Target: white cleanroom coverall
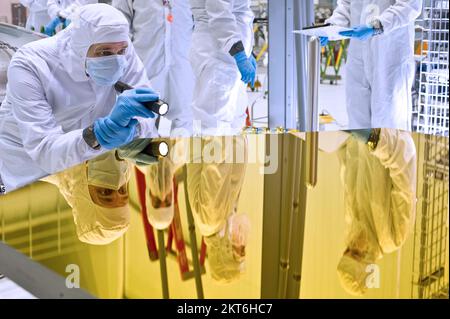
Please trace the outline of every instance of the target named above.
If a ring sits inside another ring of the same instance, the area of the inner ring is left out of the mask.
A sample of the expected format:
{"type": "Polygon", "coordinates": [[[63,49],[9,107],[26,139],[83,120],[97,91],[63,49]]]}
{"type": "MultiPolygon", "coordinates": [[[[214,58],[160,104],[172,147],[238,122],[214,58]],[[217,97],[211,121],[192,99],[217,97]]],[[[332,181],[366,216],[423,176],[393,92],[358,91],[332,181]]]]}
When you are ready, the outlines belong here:
{"type": "MultiPolygon", "coordinates": [[[[129,41],[128,34],[129,26],[122,14],[111,6],[104,4],[95,4],[82,7],[79,12],[80,18],[54,37],[32,42],[20,48],[11,61],[8,72],[8,81],[6,97],[0,108],[0,174],[7,192],[47,175],[66,169],[101,154],[102,150],[93,150],[82,137],[82,131],[96,120],[109,114],[116,102],[116,93],[113,87],[100,86],[87,76],[85,68],[86,53],[92,44],[114,42],[129,41]]],[[[130,43],[126,51],[127,69],[120,80],[136,87],[151,87],[145,69],[130,43]]],[[[138,119],[141,127],[141,137],[157,137],[154,119],[138,119]]]]}
{"type": "Polygon", "coordinates": [[[245,125],[245,112],[247,105],[246,85],[241,80],[241,76],[234,59],[229,52],[233,45],[238,41],[242,41],[247,56],[251,55],[253,43],[253,23],[254,15],[251,9],[249,0],[191,0],[191,6],[195,24],[190,55],[190,59],[196,79],[193,97],[193,106],[194,118],[201,121],[202,134],[220,135],[225,132],[237,132],[245,125]],[[226,129],[217,131],[217,127],[226,129]]]}
{"type": "Polygon", "coordinates": [[[70,7],[74,8],[77,7],[84,5],[97,3],[99,1],[95,0],[47,0],[47,7],[48,13],[51,18],[55,18],[56,17],[63,11],[69,8],[70,7]]]}
{"type": "Polygon", "coordinates": [[[352,27],[364,24],[368,24],[377,19],[382,23],[384,34],[374,36],[364,42],[353,38],[350,42],[346,70],[346,100],[349,123],[349,129],[381,128],[393,128],[405,130],[411,130],[410,120],[412,109],[411,91],[415,73],[414,50],[414,21],[420,15],[422,7],[422,0],[338,0],[338,5],[333,14],[326,22],[339,26],[352,27]]]}
{"type": "Polygon", "coordinates": [[[194,85],[194,78],[188,55],[190,48],[193,26],[193,20],[188,0],[176,0],[164,5],[163,0],[113,0],[112,5],[122,12],[130,23],[130,36],[137,53],[145,65],[148,75],[153,87],[159,94],[161,99],[169,103],[170,109],[165,118],[172,120],[172,129],[183,128],[189,134],[192,128],[192,97],[194,85]]]}
{"type": "Polygon", "coordinates": [[[47,12],[47,0],[20,0],[21,4],[28,8],[28,13],[29,13],[26,24],[26,29],[37,31],[35,32],[40,32],[42,27],[47,25],[51,19],[47,12]]]}

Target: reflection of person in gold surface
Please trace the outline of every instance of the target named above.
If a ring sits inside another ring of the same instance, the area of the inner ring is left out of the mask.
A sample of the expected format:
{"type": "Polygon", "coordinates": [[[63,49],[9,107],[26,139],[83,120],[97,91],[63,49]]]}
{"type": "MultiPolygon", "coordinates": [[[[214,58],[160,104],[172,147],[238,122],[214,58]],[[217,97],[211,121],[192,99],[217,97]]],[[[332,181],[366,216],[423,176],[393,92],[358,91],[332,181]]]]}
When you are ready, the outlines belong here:
{"type": "Polygon", "coordinates": [[[159,158],[158,162],[141,168],[146,177],[146,205],[148,212],[147,217],[150,224],[155,228],[161,230],[168,228],[172,222],[174,215],[174,204],[173,179],[175,168],[172,161],[169,157],[159,158]]]}
{"type": "Polygon", "coordinates": [[[115,152],[108,152],[94,159],[49,177],[43,180],[56,185],[72,209],[78,237],[82,241],[91,244],[102,245],[110,243],[123,235],[129,226],[130,214],[128,203],[128,183],[131,172],[131,165],[126,161],[117,159],[115,152]]]}
{"type": "Polygon", "coordinates": [[[246,214],[236,214],[238,201],[244,178],[247,158],[245,137],[236,136],[229,139],[234,142],[233,153],[242,152],[242,163],[232,158],[233,154],[228,154],[229,150],[225,146],[224,139],[220,137],[208,138],[202,138],[202,151],[206,148],[217,150],[221,153],[217,160],[212,163],[199,163],[195,158],[197,154],[193,154],[194,162],[187,164],[187,180],[189,199],[196,224],[208,248],[208,256],[209,272],[215,281],[227,283],[238,279],[243,270],[245,258],[245,248],[247,243],[250,224],[246,214]]]}
{"type": "Polygon", "coordinates": [[[408,237],[414,223],[416,198],[416,149],[410,133],[392,129],[374,129],[354,131],[352,135],[339,150],[338,154],[341,165],[341,173],[345,194],[346,220],[349,225],[349,232],[346,239],[346,248],[338,266],[338,275],[344,290],[353,295],[362,295],[371,287],[370,278],[372,266],[385,254],[393,252],[400,248],[408,237]]]}

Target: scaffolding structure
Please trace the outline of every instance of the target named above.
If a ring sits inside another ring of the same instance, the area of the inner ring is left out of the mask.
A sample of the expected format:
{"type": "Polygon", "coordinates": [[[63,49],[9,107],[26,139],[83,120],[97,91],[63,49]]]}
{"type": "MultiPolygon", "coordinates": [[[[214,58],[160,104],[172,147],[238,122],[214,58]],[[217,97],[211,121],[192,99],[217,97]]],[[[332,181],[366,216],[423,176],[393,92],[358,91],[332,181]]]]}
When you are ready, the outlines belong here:
{"type": "Polygon", "coordinates": [[[424,0],[423,7],[422,16],[417,22],[421,26],[421,31],[419,36],[420,42],[420,48],[416,52],[416,56],[419,68],[417,72],[416,85],[418,96],[413,109],[413,130],[423,133],[448,136],[449,128],[449,71],[448,67],[449,47],[449,0],[424,0]]]}
{"type": "Polygon", "coordinates": [[[421,299],[438,298],[448,298],[448,216],[449,210],[448,206],[449,190],[449,151],[448,138],[432,135],[424,135],[423,156],[420,160],[423,177],[418,180],[423,180],[422,185],[418,185],[418,192],[419,196],[417,216],[415,228],[412,297],[421,299]]]}

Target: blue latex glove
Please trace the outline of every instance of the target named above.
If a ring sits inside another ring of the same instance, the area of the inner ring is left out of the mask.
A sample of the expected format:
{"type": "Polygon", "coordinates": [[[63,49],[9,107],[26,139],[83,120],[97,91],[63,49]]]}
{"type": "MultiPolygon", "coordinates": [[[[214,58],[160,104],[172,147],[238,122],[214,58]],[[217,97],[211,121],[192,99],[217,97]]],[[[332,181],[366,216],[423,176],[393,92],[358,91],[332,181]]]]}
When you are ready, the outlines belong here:
{"type": "Polygon", "coordinates": [[[327,37],[319,37],[320,45],[323,47],[327,45],[329,41],[329,38],[327,37]]]}
{"type": "Polygon", "coordinates": [[[369,139],[372,129],[360,129],[356,130],[351,130],[347,131],[347,132],[351,133],[353,137],[354,137],[358,140],[364,143],[367,143],[369,139]]]}
{"type": "Polygon", "coordinates": [[[157,101],[159,97],[155,92],[148,88],[137,88],[130,90],[124,91],[118,98],[115,105],[110,113],[109,118],[117,124],[123,127],[127,127],[131,119],[135,117],[154,118],[155,114],[150,110],[145,107],[142,103],[145,102],[157,101]]]}
{"type": "Polygon", "coordinates": [[[372,37],[373,36],[375,31],[373,27],[368,25],[360,25],[355,27],[348,31],[343,31],[339,32],[340,35],[353,38],[364,41],[372,37]]]}
{"type": "Polygon", "coordinates": [[[242,51],[234,55],[234,59],[235,59],[239,70],[241,74],[241,79],[245,84],[251,83],[252,87],[254,87],[255,80],[256,76],[256,69],[254,65],[252,63],[251,59],[247,57],[244,51],[242,51]]]}
{"type": "Polygon", "coordinates": [[[55,34],[57,26],[62,23],[62,20],[59,18],[61,17],[56,17],[47,24],[44,29],[44,33],[49,36],[53,36],[55,34]]]}
{"type": "Polygon", "coordinates": [[[251,54],[249,60],[250,58],[250,60],[252,64],[255,69],[255,74],[257,70],[257,63],[256,59],[253,54],[251,54]]]}
{"type": "Polygon", "coordinates": [[[131,119],[126,127],[119,125],[110,119],[109,117],[97,119],[94,123],[94,133],[100,145],[106,149],[112,149],[120,147],[125,145],[131,142],[134,138],[136,130],[136,126],[139,122],[135,119],[131,119]]]}

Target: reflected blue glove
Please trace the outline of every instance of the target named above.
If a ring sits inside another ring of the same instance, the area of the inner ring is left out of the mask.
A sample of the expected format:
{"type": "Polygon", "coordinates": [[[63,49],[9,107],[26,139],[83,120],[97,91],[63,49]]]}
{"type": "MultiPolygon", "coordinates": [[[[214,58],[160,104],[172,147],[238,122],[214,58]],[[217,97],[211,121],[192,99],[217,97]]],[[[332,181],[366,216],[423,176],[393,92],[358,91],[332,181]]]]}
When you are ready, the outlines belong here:
{"type": "Polygon", "coordinates": [[[115,105],[110,113],[109,118],[117,124],[124,127],[128,126],[131,119],[135,117],[154,118],[155,114],[150,110],[145,107],[142,103],[147,102],[151,102],[159,100],[159,96],[152,90],[148,88],[138,88],[130,90],[124,91],[118,98],[115,105]]]}
{"type": "Polygon", "coordinates": [[[57,26],[62,23],[62,20],[59,18],[61,17],[56,17],[47,24],[44,29],[44,33],[49,36],[53,36],[55,34],[57,26]]]}
{"type": "Polygon", "coordinates": [[[123,146],[131,142],[134,138],[136,130],[136,126],[139,122],[135,119],[131,119],[126,127],[119,125],[107,117],[98,119],[94,123],[94,133],[96,137],[99,144],[106,149],[113,149],[118,147],[123,146]]]}
{"type": "Polygon", "coordinates": [[[329,41],[329,38],[327,37],[319,37],[320,43],[321,46],[323,47],[327,45],[329,41]]]}
{"type": "Polygon", "coordinates": [[[143,152],[145,149],[152,141],[151,139],[137,139],[132,142],[124,146],[117,149],[117,154],[119,158],[123,159],[127,159],[138,165],[146,165],[156,163],[158,162],[158,158],[149,155],[143,152]]]}
{"type": "Polygon", "coordinates": [[[234,55],[234,58],[237,64],[239,70],[241,74],[241,79],[245,84],[251,83],[252,87],[254,87],[255,80],[256,76],[256,69],[254,65],[252,63],[251,59],[247,57],[244,51],[241,51],[234,55]]]}
{"type": "Polygon", "coordinates": [[[338,33],[343,36],[344,36],[358,39],[363,41],[368,39],[374,35],[375,31],[373,26],[365,25],[359,25],[347,31],[342,31],[338,33]]]}
{"type": "Polygon", "coordinates": [[[353,137],[354,137],[358,140],[364,143],[367,143],[369,139],[372,129],[360,129],[356,130],[351,130],[347,131],[347,132],[351,133],[353,137]]]}

